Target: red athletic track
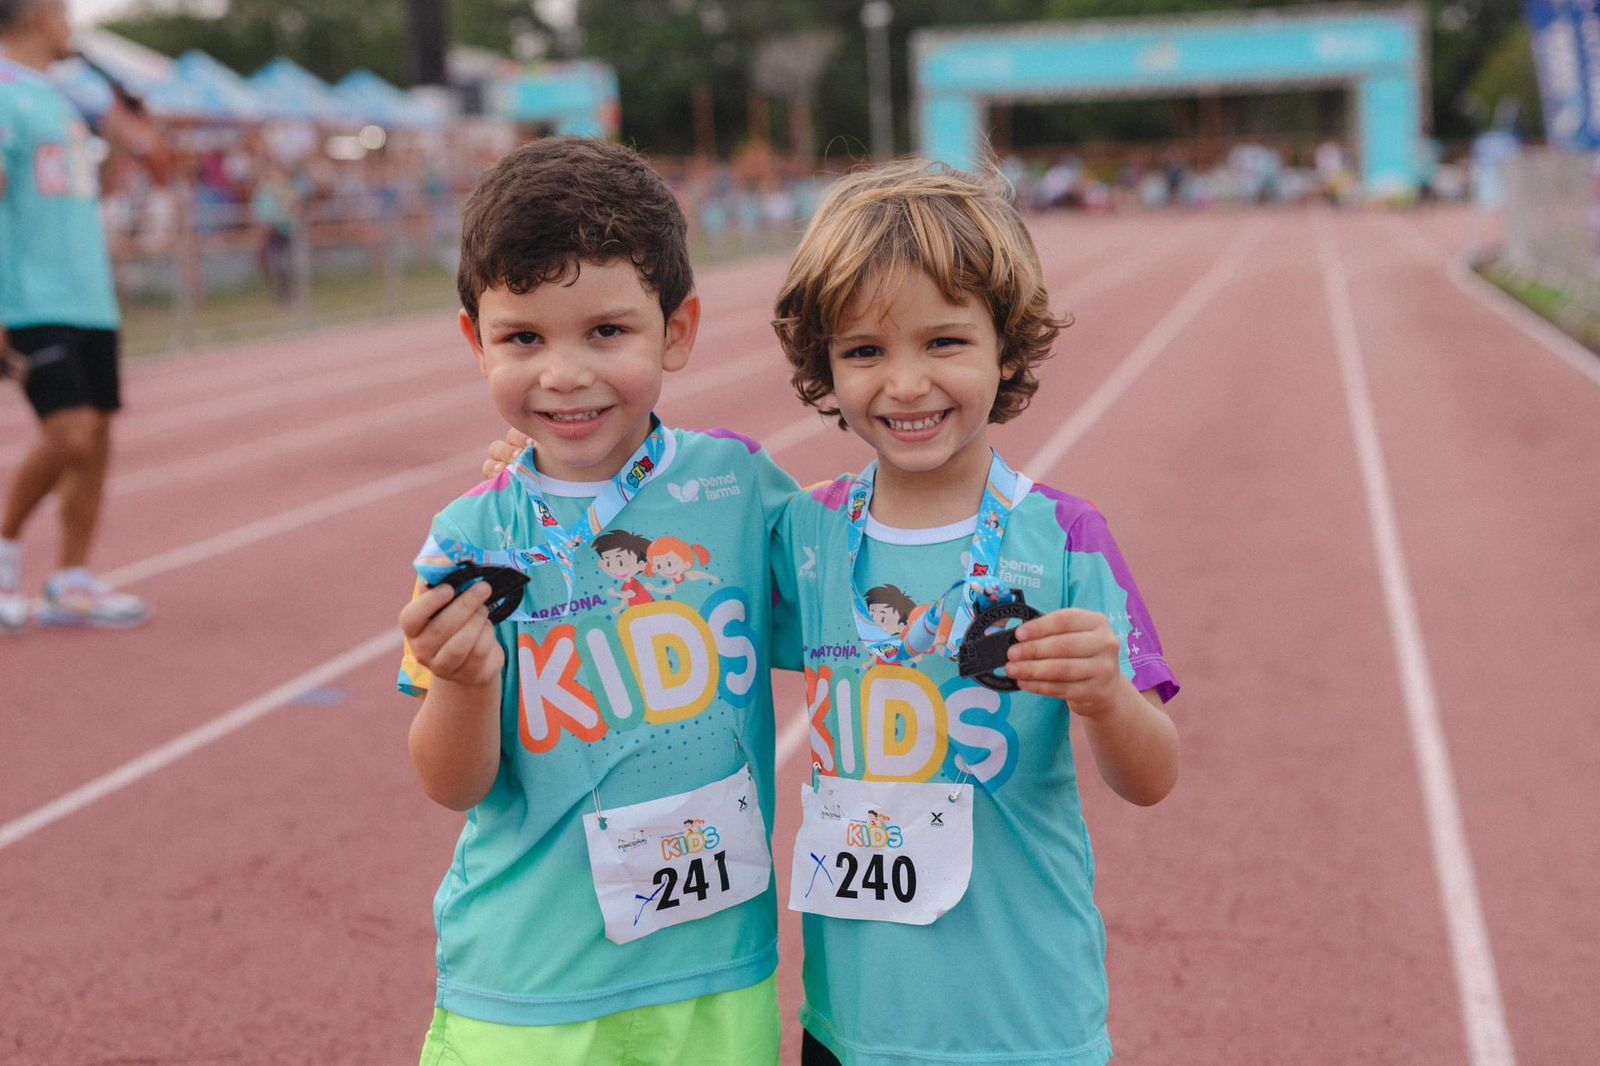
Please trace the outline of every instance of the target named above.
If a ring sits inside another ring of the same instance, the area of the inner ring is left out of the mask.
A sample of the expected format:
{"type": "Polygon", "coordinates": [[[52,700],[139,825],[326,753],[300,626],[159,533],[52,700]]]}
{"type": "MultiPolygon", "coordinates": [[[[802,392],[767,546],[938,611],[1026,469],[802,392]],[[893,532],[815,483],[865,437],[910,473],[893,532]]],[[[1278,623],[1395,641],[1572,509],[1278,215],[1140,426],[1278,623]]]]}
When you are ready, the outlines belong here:
{"type": "MultiPolygon", "coordinates": [[[[1092,498],[1111,516],[1186,688],[1173,708],[1184,739],[1183,781],[1168,801],[1147,811],[1120,802],[1083,766],[1110,941],[1113,1034],[1123,1062],[1142,1064],[1580,1064],[1599,1060],[1600,873],[1600,654],[1600,375],[1451,267],[1477,228],[1464,212],[1399,214],[1296,212],[1120,219],[1053,216],[1033,221],[1059,305],[1075,312],[1032,411],[996,435],[1009,458],[1036,478],[1092,498]],[[1432,842],[1455,813],[1471,876],[1447,907],[1432,842]],[[1427,802],[1409,709],[1439,726],[1447,778],[1427,802]],[[1370,393],[1382,465],[1359,465],[1361,389],[1346,402],[1352,355],[1370,393]],[[1400,568],[1384,570],[1372,517],[1392,505],[1400,568]],[[1461,946],[1473,1007],[1464,1008],[1452,946],[1461,946]]],[[[460,818],[428,803],[414,783],[403,743],[412,704],[393,693],[394,649],[382,639],[410,588],[408,564],[431,513],[469,483],[497,424],[449,316],[435,315],[133,365],[98,566],[153,602],[156,620],[136,633],[29,632],[0,642],[0,1061],[23,1064],[245,1063],[402,1064],[414,1061],[432,1001],[430,901],[460,818]],[[238,709],[233,726],[182,755],[162,746],[238,709]],[[173,757],[148,760],[87,803],[80,787],[155,750],[173,757]],[[308,687],[337,702],[284,699],[308,687]]],[[[803,482],[861,463],[855,439],[815,423],[792,401],[766,320],[784,264],[767,259],[703,273],[707,320],[691,370],[674,379],[662,408],[674,424],[734,427],[762,435],[803,482]]],[[[778,691],[785,750],[776,849],[785,886],[794,794],[805,764],[798,684],[787,674],[778,691]]],[[[15,389],[0,394],[0,471],[10,471],[33,429],[15,389]]],[[[782,986],[794,1060],[799,924],[786,912],[782,986]]],[[[42,514],[29,531],[29,582],[38,585],[54,547],[53,518],[42,514]]]]}

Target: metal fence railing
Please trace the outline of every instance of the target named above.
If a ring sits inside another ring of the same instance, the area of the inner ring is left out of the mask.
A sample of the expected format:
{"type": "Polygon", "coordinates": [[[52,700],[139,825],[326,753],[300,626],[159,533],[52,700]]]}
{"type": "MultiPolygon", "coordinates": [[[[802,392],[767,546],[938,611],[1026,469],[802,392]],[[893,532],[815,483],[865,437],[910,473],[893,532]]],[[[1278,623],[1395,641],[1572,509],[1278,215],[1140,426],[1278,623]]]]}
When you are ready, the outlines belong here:
{"type": "Polygon", "coordinates": [[[1521,279],[1554,291],[1584,316],[1600,316],[1600,156],[1575,154],[1548,149],[1526,151],[1505,165],[1505,243],[1498,265],[1521,279]]]}
{"type": "Polygon", "coordinates": [[[450,277],[459,242],[459,205],[453,196],[402,195],[369,188],[280,204],[265,218],[260,205],[210,197],[192,186],[148,190],[137,199],[112,197],[107,201],[107,225],[128,347],[134,352],[181,348],[248,335],[299,329],[334,320],[392,314],[416,306],[418,291],[438,298],[431,301],[445,307],[454,300],[450,277]]]}

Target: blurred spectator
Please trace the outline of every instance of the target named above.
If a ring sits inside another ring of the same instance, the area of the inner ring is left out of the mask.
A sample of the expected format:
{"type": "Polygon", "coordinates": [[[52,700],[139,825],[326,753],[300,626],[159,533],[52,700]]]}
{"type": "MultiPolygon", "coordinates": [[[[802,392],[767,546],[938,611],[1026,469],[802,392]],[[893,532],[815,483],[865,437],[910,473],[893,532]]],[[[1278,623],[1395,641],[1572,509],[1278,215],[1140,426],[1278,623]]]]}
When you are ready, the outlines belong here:
{"type": "Polygon", "coordinates": [[[1314,166],[1323,195],[1329,202],[1337,205],[1346,202],[1355,190],[1355,180],[1346,163],[1343,146],[1338,141],[1328,140],[1318,145],[1314,154],[1314,166]]]}
{"type": "Polygon", "coordinates": [[[260,262],[262,273],[281,304],[290,302],[293,295],[293,242],[298,226],[299,200],[294,183],[286,172],[275,166],[269,168],[258,182],[252,197],[250,207],[252,221],[261,229],[260,262]]]}

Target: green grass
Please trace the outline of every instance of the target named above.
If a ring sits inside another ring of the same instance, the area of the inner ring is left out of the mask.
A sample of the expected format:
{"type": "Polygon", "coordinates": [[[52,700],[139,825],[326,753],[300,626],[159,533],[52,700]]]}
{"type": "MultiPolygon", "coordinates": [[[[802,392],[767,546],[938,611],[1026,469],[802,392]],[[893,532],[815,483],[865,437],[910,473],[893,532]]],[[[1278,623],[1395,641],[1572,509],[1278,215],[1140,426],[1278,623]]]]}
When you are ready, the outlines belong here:
{"type": "MultiPolygon", "coordinates": [[[[456,305],[453,274],[435,266],[409,271],[399,279],[396,298],[392,300],[382,276],[360,274],[318,278],[311,288],[306,317],[302,318],[294,307],[279,303],[265,284],[224,293],[207,295],[195,309],[192,344],[197,346],[231,340],[277,336],[309,328],[403,312],[448,310],[456,305]]],[[[123,349],[132,359],[161,353],[178,347],[175,306],[168,300],[130,301],[123,309],[123,349]]]]}
{"type": "MultiPolygon", "coordinates": [[[[195,309],[190,346],[197,347],[232,340],[268,338],[338,323],[366,320],[399,313],[447,312],[457,307],[454,273],[434,265],[415,267],[400,278],[393,296],[381,275],[364,273],[318,277],[312,286],[307,313],[303,318],[294,307],[280,304],[266,284],[206,296],[195,309]]],[[[180,347],[174,304],[166,299],[130,300],[123,308],[122,345],[127,358],[142,358],[169,352],[180,347]]],[[[691,241],[691,260],[701,269],[748,257],[786,253],[794,247],[799,233],[773,232],[751,235],[731,234],[714,242],[703,240],[691,241]]]]}
{"type": "Polygon", "coordinates": [[[1596,353],[1600,355],[1600,308],[1587,304],[1576,295],[1517,274],[1500,261],[1491,260],[1477,265],[1478,272],[1487,280],[1596,353]]]}

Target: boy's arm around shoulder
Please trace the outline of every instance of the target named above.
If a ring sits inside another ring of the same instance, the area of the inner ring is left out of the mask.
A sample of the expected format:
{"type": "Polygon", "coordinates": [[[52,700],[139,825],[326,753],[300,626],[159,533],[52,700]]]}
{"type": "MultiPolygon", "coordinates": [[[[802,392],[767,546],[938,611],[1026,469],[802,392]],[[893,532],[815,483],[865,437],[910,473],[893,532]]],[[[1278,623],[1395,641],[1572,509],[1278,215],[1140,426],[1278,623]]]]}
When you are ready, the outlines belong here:
{"type": "Polygon", "coordinates": [[[499,767],[501,686],[505,659],[484,606],[492,589],[482,580],[458,595],[447,585],[436,586],[413,598],[400,613],[399,622],[412,657],[433,675],[408,733],[409,752],[423,789],[432,800],[455,810],[467,810],[482,801],[493,785],[499,767]]]}

